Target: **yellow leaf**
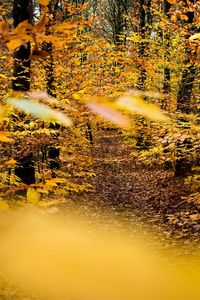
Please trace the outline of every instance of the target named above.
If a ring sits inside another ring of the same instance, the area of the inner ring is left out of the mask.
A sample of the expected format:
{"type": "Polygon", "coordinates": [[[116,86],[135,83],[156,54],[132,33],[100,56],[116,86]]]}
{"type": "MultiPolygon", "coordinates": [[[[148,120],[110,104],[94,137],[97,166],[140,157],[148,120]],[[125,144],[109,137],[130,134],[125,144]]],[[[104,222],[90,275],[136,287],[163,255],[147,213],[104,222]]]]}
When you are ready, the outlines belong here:
{"type": "Polygon", "coordinates": [[[175,15],[172,15],[171,17],[171,21],[175,23],[177,22],[177,19],[175,15]]]}
{"type": "Polygon", "coordinates": [[[34,205],[37,204],[38,204],[40,198],[40,194],[33,188],[28,188],[27,193],[27,201],[34,205]]]}
{"type": "Polygon", "coordinates": [[[7,78],[4,74],[0,74],[0,78],[7,79],[7,78]]]}
{"type": "Polygon", "coordinates": [[[50,1],[51,0],[39,0],[39,3],[44,6],[48,6],[50,1]]]}
{"type": "Polygon", "coordinates": [[[9,143],[14,142],[14,140],[8,137],[12,134],[9,132],[4,132],[0,131],[0,142],[11,142],[9,143]]]}
{"type": "Polygon", "coordinates": [[[81,95],[79,93],[75,93],[74,95],[73,93],[73,98],[77,100],[80,100],[81,99],[81,95]]]}
{"type": "Polygon", "coordinates": [[[16,160],[12,159],[11,159],[5,163],[7,164],[5,165],[14,165],[18,162],[16,160]]]}
{"type": "Polygon", "coordinates": [[[57,25],[54,27],[54,31],[55,33],[60,32],[64,32],[66,33],[72,30],[77,27],[77,24],[76,23],[64,22],[61,24],[57,25]]]}
{"type": "Polygon", "coordinates": [[[8,203],[2,200],[0,200],[0,211],[7,210],[9,207],[8,203]]]}
{"type": "Polygon", "coordinates": [[[152,120],[159,121],[168,121],[169,119],[162,111],[158,106],[146,102],[139,96],[124,95],[117,99],[116,103],[120,109],[121,108],[134,113],[140,114],[152,120]]]}
{"type": "Polygon", "coordinates": [[[181,20],[188,21],[188,16],[183,14],[181,16],[181,20]]]}
{"type": "Polygon", "coordinates": [[[200,40],[200,33],[197,33],[195,34],[191,36],[190,36],[189,40],[193,41],[194,40],[200,40]]]}
{"type": "Polygon", "coordinates": [[[51,179],[52,177],[52,172],[53,171],[49,170],[48,171],[44,173],[44,179],[51,179]]]}
{"type": "MultiPolygon", "coordinates": [[[[2,120],[5,116],[5,107],[1,105],[0,106],[0,120],[2,120]]],[[[4,120],[5,120],[5,119],[4,118],[4,120]]]]}
{"type": "Polygon", "coordinates": [[[57,186],[57,183],[62,183],[66,182],[66,179],[62,178],[53,178],[49,180],[46,180],[45,185],[50,186],[57,186]]]}

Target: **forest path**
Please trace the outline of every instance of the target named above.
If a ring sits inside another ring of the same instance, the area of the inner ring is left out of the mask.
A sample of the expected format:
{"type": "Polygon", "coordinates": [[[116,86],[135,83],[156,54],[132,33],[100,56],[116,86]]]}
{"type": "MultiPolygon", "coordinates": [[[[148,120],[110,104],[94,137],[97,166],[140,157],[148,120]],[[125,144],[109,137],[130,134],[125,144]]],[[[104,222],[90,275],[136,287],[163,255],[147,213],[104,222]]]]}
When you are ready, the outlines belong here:
{"type": "Polygon", "coordinates": [[[137,159],[137,150],[132,146],[125,143],[122,135],[115,130],[108,131],[102,130],[97,132],[94,143],[91,150],[94,162],[94,170],[96,177],[91,181],[94,187],[94,191],[84,196],[89,206],[93,208],[97,206],[105,209],[105,211],[109,209],[119,213],[124,219],[144,221],[154,229],[164,232],[165,236],[170,237],[174,236],[180,240],[197,239],[200,234],[200,225],[189,217],[199,213],[199,208],[194,205],[183,201],[182,197],[189,193],[184,184],[184,180],[179,178],[174,178],[172,171],[167,171],[156,168],[149,169],[143,166],[137,159]]]}

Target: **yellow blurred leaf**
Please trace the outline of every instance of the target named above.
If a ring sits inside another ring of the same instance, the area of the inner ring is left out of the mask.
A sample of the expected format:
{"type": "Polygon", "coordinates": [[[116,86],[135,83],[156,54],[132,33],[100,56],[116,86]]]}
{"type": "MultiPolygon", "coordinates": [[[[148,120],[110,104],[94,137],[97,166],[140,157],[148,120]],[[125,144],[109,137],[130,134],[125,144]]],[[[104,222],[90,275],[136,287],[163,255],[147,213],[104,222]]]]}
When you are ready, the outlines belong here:
{"type": "Polygon", "coordinates": [[[171,17],[171,21],[175,23],[177,22],[177,19],[175,15],[172,15],[171,17]]]}
{"type": "Polygon", "coordinates": [[[134,113],[140,114],[152,120],[159,121],[168,121],[169,119],[162,111],[158,106],[146,102],[139,96],[124,95],[117,99],[116,103],[120,109],[121,108],[134,113]]]}
{"type": "Polygon", "coordinates": [[[0,200],[0,211],[3,211],[8,209],[9,207],[8,203],[6,201],[0,200]]]}
{"type": "Polygon", "coordinates": [[[45,185],[50,186],[57,186],[58,183],[62,183],[66,182],[66,179],[62,178],[53,178],[49,180],[46,180],[45,185]]]}
{"type": "MultiPolygon", "coordinates": [[[[5,116],[5,109],[1,104],[0,107],[0,122],[5,116]]],[[[5,120],[5,119],[4,118],[4,120],[5,120]]]]}
{"type": "Polygon", "coordinates": [[[52,177],[52,170],[47,170],[49,171],[45,172],[43,176],[44,176],[44,179],[51,179],[52,177]]]}
{"type": "Polygon", "coordinates": [[[7,79],[7,76],[3,75],[5,74],[0,74],[0,78],[7,79]]]}
{"type": "Polygon", "coordinates": [[[77,27],[77,24],[76,23],[64,22],[61,24],[57,25],[54,27],[54,31],[55,33],[60,32],[64,32],[66,33],[72,30],[77,27]]]}
{"type": "Polygon", "coordinates": [[[200,40],[200,33],[197,33],[195,34],[191,36],[190,36],[189,40],[200,40]]]}
{"type": "Polygon", "coordinates": [[[0,131],[0,142],[11,142],[9,143],[14,142],[14,140],[8,137],[12,134],[9,132],[0,131]]]}
{"type": "Polygon", "coordinates": [[[38,204],[38,203],[40,199],[40,194],[33,188],[28,188],[27,193],[27,201],[34,205],[37,204],[38,204]]]}

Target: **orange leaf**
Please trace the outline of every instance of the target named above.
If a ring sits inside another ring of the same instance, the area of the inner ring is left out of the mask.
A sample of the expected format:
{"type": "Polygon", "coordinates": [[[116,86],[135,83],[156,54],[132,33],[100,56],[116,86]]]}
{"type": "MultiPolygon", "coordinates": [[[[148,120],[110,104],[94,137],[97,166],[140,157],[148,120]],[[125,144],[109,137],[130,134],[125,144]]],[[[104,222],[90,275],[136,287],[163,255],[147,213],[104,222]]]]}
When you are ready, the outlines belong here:
{"type": "Polygon", "coordinates": [[[175,23],[177,22],[177,19],[175,15],[172,15],[171,17],[171,21],[175,23]]]}
{"type": "Polygon", "coordinates": [[[12,159],[11,159],[7,161],[6,164],[7,165],[14,165],[18,162],[16,160],[12,159]]]}
{"type": "Polygon", "coordinates": [[[7,43],[7,46],[10,51],[13,51],[17,48],[21,46],[22,42],[22,40],[18,39],[14,39],[10,41],[7,43]]]}
{"type": "Polygon", "coordinates": [[[42,15],[39,21],[34,27],[35,31],[38,33],[45,33],[45,27],[48,22],[48,18],[46,14],[46,8],[42,15]]]}
{"type": "Polygon", "coordinates": [[[8,137],[12,134],[10,132],[6,132],[2,131],[0,133],[0,141],[3,142],[14,142],[14,140],[8,137]]]}
{"type": "Polygon", "coordinates": [[[48,6],[50,1],[51,0],[39,0],[39,3],[44,6],[48,6]]]}
{"type": "Polygon", "coordinates": [[[3,22],[0,22],[0,33],[4,33],[8,31],[8,25],[5,21],[1,21],[3,22]]]}

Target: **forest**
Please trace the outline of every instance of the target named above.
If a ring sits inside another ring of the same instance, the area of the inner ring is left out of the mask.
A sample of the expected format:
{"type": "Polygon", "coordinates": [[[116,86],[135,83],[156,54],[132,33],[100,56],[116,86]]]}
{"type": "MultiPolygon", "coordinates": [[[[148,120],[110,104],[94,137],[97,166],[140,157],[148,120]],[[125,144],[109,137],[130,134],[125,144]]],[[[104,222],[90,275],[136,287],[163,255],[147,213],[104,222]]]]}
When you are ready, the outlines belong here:
{"type": "Polygon", "coordinates": [[[198,299],[200,295],[197,286],[200,273],[200,116],[200,0],[6,0],[0,0],[0,233],[1,248],[0,254],[0,299],[5,300],[81,299],[94,300],[198,299]]]}

